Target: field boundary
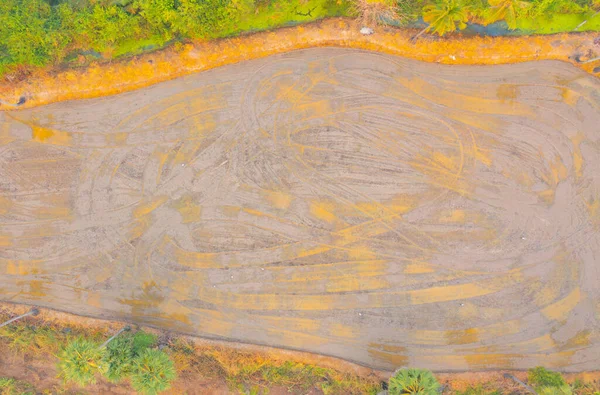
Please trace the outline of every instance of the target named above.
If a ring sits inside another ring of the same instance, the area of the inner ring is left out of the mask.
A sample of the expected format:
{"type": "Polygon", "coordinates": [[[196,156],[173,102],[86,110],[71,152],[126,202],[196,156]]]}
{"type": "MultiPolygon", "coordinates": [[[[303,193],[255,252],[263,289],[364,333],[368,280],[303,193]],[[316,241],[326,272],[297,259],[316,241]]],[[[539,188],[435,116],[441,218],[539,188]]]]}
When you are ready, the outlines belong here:
{"type": "Polygon", "coordinates": [[[8,111],[17,108],[29,108],[61,101],[92,98],[123,93],[194,73],[226,65],[300,49],[328,46],[369,50],[423,61],[447,64],[484,65],[504,64],[540,60],[559,60],[569,62],[588,72],[597,74],[600,61],[584,63],[575,60],[580,58],[584,60],[599,49],[594,44],[597,33],[565,33],[554,35],[510,37],[465,37],[457,36],[441,38],[428,37],[412,43],[413,30],[388,27],[377,27],[374,35],[361,35],[359,22],[348,18],[333,18],[302,25],[218,40],[190,43],[177,48],[170,48],[118,61],[94,64],[83,69],[51,70],[39,70],[24,81],[0,84],[0,110],[8,111]]]}

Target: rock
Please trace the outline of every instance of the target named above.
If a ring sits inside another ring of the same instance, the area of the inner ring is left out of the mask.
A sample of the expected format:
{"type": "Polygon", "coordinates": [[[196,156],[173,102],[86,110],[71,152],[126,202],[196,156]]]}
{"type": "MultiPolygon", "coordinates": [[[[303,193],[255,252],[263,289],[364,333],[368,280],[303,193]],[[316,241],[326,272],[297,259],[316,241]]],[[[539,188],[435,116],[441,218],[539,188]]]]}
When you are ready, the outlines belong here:
{"type": "Polygon", "coordinates": [[[374,33],[374,30],[372,28],[364,27],[360,29],[360,33],[364,35],[370,35],[374,33]]]}

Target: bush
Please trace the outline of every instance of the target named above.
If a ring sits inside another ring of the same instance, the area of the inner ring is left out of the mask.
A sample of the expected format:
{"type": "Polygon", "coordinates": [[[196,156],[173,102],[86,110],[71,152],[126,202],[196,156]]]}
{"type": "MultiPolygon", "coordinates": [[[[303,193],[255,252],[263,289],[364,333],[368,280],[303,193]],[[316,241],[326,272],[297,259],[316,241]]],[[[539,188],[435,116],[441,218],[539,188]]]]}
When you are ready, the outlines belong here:
{"type": "Polygon", "coordinates": [[[153,395],[170,388],[171,383],[176,377],[176,371],[173,362],[166,353],[160,350],[152,349],[146,349],[135,359],[131,375],[131,382],[132,386],[135,390],[144,394],[153,395]]]}
{"type": "Polygon", "coordinates": [[[58,366],[59,377],[62,377],[65,382],[73,382],[81,386],[91,384],[96,382],[96,373],[106,373],[105,354],[105,348],[99,348],[99,344],[83,338],[77,338],[69,343],[60,354],[58,366]]]}
{"type": "Polygon", "coordinates": [[[43,0],[1,0],[0,5],[0,66],[5,68],[12,65],[39,66],[45,65],[56,59],[60,59],[64,54],[64,50],[70,41],[69,35],[64,32],[61,21],[48,3],[43,0]]]}
{"type": "Polygon", "coordinates": [[[390,395],[408,394],[431,395],[437,394],[440,386],[437,380],[429,370],[415,369],[410,369],[401,369],[395,372],[393,376],[389,380],[388,391],[390,395]]]}
{"type": "Polygon", "coordinates": [[[232,19],[234,11],[230,0],[181,0],[177,1],[171,0],[135,0],[133,7],[139,14],[152,31],[167,40],[177,37],[190,38],[213,37],[232,19]]]}
{"type": "Polygon", "coordinates": [[[536,387],[562,387],[566,385],[566,383],[564,379],[560,373],[554,372],[548,370],[543,367],[537,367],[529,370],[528,379],[529,383],[536,387]]]}
{"type": "Polygon", "coordinates": [[[111,341],[107,346],[104,360],[107,366],[106,377],[113,382],[117,382],[132,373],[133,365],[135,358],[142,354],[147,349],[156,343],[156,336],[152,334],[143,331],[139,331],[134,334],[123,334],[111,341]]]}
{"type": "Polygon", "coordinates": [[[79,46],[88,47],[97,51],[103,51],[126,39],[139,36],[141,32],[140,25],[140,19],[125,12],[122,8],[115,5],[106,6],[96,5],[91,8],[86,8],[80,11],[75,14],[73,31],[78,35],[79,46]]]}

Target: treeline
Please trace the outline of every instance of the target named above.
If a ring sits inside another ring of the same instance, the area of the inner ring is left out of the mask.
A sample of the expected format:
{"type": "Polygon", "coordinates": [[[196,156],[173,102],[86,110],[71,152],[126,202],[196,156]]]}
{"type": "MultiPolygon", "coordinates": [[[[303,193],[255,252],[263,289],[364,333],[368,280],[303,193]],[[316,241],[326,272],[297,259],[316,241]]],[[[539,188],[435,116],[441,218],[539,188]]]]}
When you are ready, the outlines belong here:
{"type": "MultiPolygon", "coordinates": [[[[421,33],[436,33],[440,35],[464,28],[467,22],[487,24],[505,20],[510,29],[515,29],[519,21],[564,14],[581,15],[600,9],[600,0],[0,0],[0,77],[8,72],[23,71],[36,67],[62,63],[71,54],[95,52],[107,58],[134,52],[145,42],[157,47],[173,40],[223,37],[244,31],[266,29],[292,22],[303,22],[334,15],[363,16],[366,22],[387,22],[394,20],[409,24],[422,18],[428,25],[421,33]]],[[[561,27],[558,31],[570,31],[580,22],[569,20],[570,25],[561,27]]]]}
{"type": "Polygon", "coordinates": [[[47,0],[1,0],[0,5],[0,75],[8,70],[23,66],[41,66],[62,61],[69,52],[78,49],[102,52],[108,51],[128,40],[152,37],[159,41],[166,42],[174,38],[205,38],[215,37],[232,28],[238,17],[238,8],[233,0],[165,0],[77,1],[52,2],[47,0]]]}

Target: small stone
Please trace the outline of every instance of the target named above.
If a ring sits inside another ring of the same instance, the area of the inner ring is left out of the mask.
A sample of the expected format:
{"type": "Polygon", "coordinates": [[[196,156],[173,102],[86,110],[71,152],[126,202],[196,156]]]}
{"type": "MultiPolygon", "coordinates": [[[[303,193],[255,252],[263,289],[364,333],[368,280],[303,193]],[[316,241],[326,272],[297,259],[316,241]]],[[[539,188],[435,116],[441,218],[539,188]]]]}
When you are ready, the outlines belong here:
{"type": "Polygon", "coordinates": [[[360,33],[364,35],[370,35],[374,34],[374,30],[372,28],[364,27],[360,29],[360,33]]]}

